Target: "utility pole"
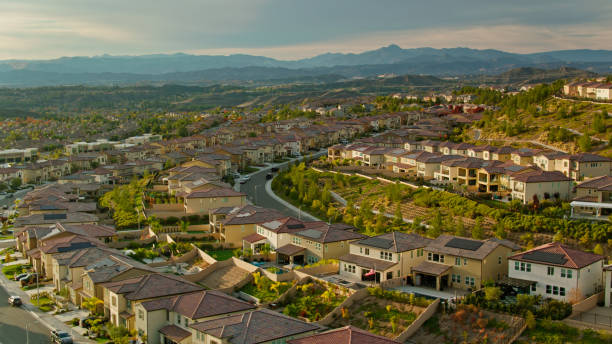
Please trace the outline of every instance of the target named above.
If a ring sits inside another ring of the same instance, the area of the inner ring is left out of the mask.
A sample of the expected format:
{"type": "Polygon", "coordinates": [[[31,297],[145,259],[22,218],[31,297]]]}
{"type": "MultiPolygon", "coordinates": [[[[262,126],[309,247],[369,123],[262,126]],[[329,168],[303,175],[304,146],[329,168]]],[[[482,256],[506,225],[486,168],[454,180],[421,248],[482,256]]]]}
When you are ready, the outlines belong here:
{"type": "Polygon", "coordinates": [[[255,185],[254,187],[254,191],[255,205],[257,205],[257,191],[258,185],[255,185]]]}
{"type": "Polygon", "coordinates": [[[37,270],[36,275],[36,280],[37,296],[37,304],[40,308],[40,300],[39,302],[40,297],[39,282],[39,274],[37,270]]]}

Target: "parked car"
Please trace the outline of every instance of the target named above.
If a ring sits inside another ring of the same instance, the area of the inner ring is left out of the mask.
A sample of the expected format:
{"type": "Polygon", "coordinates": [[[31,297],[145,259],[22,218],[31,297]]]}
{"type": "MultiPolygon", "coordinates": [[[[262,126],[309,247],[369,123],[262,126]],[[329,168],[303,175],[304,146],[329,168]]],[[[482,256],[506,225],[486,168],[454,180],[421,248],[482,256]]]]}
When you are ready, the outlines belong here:
{"type": "Polygon", "coordinates": [[[279,168],[278,167],[274,167],[270,170],[273,172],[278,172],[279,170],[279,168]]]}
{"type": "Polygon", "coordinates": [[[271,173],[267,173],[266,175],[266,179],[269,180],[273,178],[273,174],[271,173]]]}
{"type": "Polygon", "coordinates": [[[245,176],[241,179],[240,180],[240,184],[244,184],[248,182],[250,180],[250,176],[245,176]]]}
{"type": "Polygon", "coordinates": [[[15,281],[21,281],[19,280],[27,276],[28,275],[30,274],[28,273],[20,273],[22,274],[15,275],[14,278],[15,281]]]}
{"type": "Polygon", "coordinates": [[[19,281],[22,287],[23,286],[36,282],[37,275],[36,273],[32,273],[30,274],[29,274],[25,277],[19,280],[19,281]]]}
{"type": "Polygon", "coordinates": [[[20,297],[18,296],[11,296],[8,298],[8,302],[11,306],[18,307],[22,305],[22,301],[20,297]]]}
{"type": "Polygon", "coordinates": [[[60,344],[72,344],[73,340],[72,336],[68,333],[63,331],[57,330],[53,330],[51,331],[51,335],[53,342],[53,343],[60,344]]]}

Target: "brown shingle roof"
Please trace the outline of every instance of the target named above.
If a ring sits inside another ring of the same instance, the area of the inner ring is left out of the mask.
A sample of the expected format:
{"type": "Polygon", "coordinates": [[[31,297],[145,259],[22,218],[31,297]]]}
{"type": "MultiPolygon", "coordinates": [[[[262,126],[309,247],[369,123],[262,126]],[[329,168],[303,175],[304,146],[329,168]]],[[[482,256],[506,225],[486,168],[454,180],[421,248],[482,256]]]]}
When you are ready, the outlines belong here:
{"type": "Polygon", "coordinates": [[[359,266],[380,271],[384,271],[397,264],[397,263],[363,256],[351,254],[348,254],[338,258],[339,260],[355,264],[359,266]]]}
{"type": "Polygon", "coordinates": [[[398,342],[382,336],[376,335],[353,326],[347,326],[321,333],[298,339],[293,339],[286,342],[289,344],[397,344],[398,342]]]}
{"type": "Polygon", "coordinates": [[[377,239],[388,240],[390,247],[386,250],[398,253],[403,252],[427,246],[432,240],[432,239],[420,236],[420,235],[412,233],[394,232],[387,233],[373,237],[369,237],[359,241],[355,242],[355,244],[366,246],[371,246],[372,241],[381,241],[377,239]]]}
{"type": "Polygon", "coordinates": [[[580,188],[595,189],[603,191],[612,191],[612,177],[608,176],[600,176],[602,177],[598,177],[585,181],[575,187],[580,188]]]}
{"type": "Polygon", "coordinates": [[[280,247],[276,249],[276,253],[285,255],[289,256],[292,256],[302,252],[305,251],[305,248],[301,247],[291,244],[287,244],[285,245],[280,247]]]}
{"type": "Polygon", "coordinates": [[[232,344],[254,344],[263,343],[275,340],[312,332],[319,329],[319,326],[301,321],[267,309],[262,309],[246,313],[192,324],[190,327],[198,331],[206,333],[214,337],[226,340],[232,344]]]}
{"type": "Polygon", "coordinates": [[[161,297],[187,293],[190,292],[202,290],[203,288],[193,283],[173,275],[157,273],[158,274],[151,274],[117,282],[110,282],[103,284],[104,287],[118,294],[123,294],[126,299],[131,300],[138,300],[161,297]]]}
{"type": "Polygon", "coordinates": [[[445,254],[481,260],[488,256],[496,248],[501,245],[510,248],[511,250],[515,250],[516,246],[512,246],[513,243],[509,241],[503,241],[490,239],[484,240],[479,240],[464,238],[448,235],[441,235],[432,241],[425,249],[425,251],[441,254],[445,254]],[[476,245],[480,244],[480,246],[475,250],[453,247],[448,243],[452,240],[456,238],[476,245]]]}
{"type": "Polygon", "coordinates": [[[159,331],[159,333],[163,334],[165,337],[175,342],[180,342],[187,338],[191,336],[191,332],[190,332],[175,325],[169,325],[162,327],[159,331]]]}
{"type": "Polygon", "coordinates": [[[226,188],[212,188],[201,191],[196,191],[189,194],[184,197],[189,199],[192,198],[200,198],[221,197],[226,197],[245,196],[246,194],[238,192],[232,189],[226,188]]]}
{"type": "Polygon", "coordinates": [[[412,268],[412,271],[417,272],[433,275],[437,276],[442,274],[452,268],[450,267],[452,266],[443,264],[430,262],[428,261],[424,261],[412,268]]]}
{"type": "Polygon", "coordinates": [[[256,308],[254,305],[217,291],[209,290],[211,291],[202,291],[149,301],[143,302],[142,305],[147,311],[152,311],[164,309],[178,313],[193,320],[214,316],[231,313],[249,310],[256,308]]]}
{"type": "Polygon", "coordinates": [[[515,175],[513,178],[514,180],[523,182],[527,183],[546,182],[571,181],[572,180],[561,172],[557,171],[550,171],[536,170],[538,171],[527,172],[515,175]]]}

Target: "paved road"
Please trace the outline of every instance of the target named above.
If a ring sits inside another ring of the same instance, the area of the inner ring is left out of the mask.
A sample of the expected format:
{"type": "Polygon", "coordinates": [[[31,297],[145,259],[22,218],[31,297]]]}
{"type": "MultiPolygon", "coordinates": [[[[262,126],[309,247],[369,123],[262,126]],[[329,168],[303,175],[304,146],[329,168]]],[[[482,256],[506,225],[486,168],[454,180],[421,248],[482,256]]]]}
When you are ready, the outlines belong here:
{"type": "MultiPolygon", "coordinates": [[[[278,167],[281,169],[286,168],[289,162],[270,166],[252,174],[249,182],[240,185],[240,191],[246,193],[249,200],[254,204],[262,207],[275,209],[289,216],[299,217],[298,213],[288,208],[265,192],[265,185],[267,181],[266,176],[267,174],[273,166],[278,167]]],[[[327,153],[326,148],[324,151],[320,151],[312,156],[316,158],[327,153]]]]}
{"type": "Polygon", "coordinates": [[[9,296],[4,288],[0,287],[0,344],[19,344],[23,343],[28,344],[47,344],[51,342],[48,328],[42,324],[24,309],[12,307],[9,305],[7,300],[9,296]],[[25,330],[27,326],[28,331],[25,330]]]}

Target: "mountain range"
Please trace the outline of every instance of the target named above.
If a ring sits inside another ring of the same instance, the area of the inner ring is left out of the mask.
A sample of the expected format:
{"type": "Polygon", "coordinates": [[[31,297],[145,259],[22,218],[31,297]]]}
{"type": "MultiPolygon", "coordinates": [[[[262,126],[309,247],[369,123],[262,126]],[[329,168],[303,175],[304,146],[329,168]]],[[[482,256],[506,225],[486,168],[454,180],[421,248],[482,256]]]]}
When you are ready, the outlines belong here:
{"type": "Polygon", "coordinates": [[[259,56],[239,54],[226,56],[218,55],[161,54],[136,56],[123,56],[65,57],[48,60],[0,60],[0,86],[11,87],[88,84],[133,84],[142,83],[163,84],[168,83],[191,84],[206,84],[232,82],[244,83],[251,82],[281,83],[298,81],[309,82],[326,82],[388,74],[402,75],[409,74],[425,74],[437,76],[493,75],[503,73],[511,69],[525,67],[544,69],[574,68],[602,74],[612,72],[612,50],[569,50],[524,54],[511,53],[497,50],[481,50],[466,48],[433,49],[429,48],[402,49],[395,44],[382,48],[357,54],[327,53],[310,58],[288,61],[259,56]]]}

